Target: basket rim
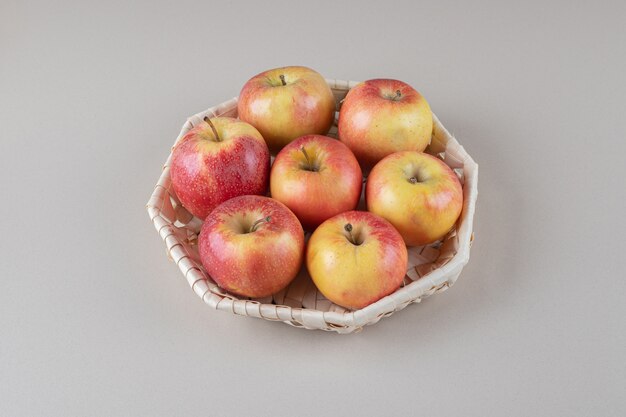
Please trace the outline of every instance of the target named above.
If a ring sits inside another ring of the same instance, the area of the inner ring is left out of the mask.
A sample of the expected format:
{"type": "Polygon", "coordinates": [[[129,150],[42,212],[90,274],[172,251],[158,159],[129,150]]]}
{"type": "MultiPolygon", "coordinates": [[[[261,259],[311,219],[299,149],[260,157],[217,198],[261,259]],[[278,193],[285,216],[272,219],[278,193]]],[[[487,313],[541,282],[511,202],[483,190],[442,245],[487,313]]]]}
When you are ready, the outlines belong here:
{"type": "MultiPolygon", "coordinates": [[[[462,269],[469,260],[471,242],[473,238],[472,230],[477,198],[478,165],[454,137],[448,131],[433,112],[434,131],[438,130],[447,139],[446,149],[453,146],[463,161],[464,182],[463,186],[464,196],[463,209],[459,220],[460,226],[457,230],[459,245],[457,252],[446,264],[437,268],[408,284],[401,287],[393,293],[361,309],[343,312],[325,311],[303,307],[292,307],[285,305],[260,303],[254,300],[240,299],[222,290],[214,283],[209,283],[198,265],[191,259],[187,250],[187,243],[180,239],[173,230],[174,225],[162,213],[165,197],[169,198],[170,179],[169,174],[169,166],[174,146],[185,134],[206,116],[227,115],[237,104],[237,96],[222,103],[189,117],[183,126],[171,149],[159,179],[146,206],[150,219],[166,244],[168,254],[177,265],[194,291],[207,304],[216,309],[228,311],[237,314],[285,322],[293,326],[334,331],[341,333],[348,333],[361,330],[363,326],[374,323],[388,315],[437,292],[442,291],[453,285],[462,269]]],[[[333,92],[339,94],[345,93],[360,82],[326,79],[333,92]]]]}

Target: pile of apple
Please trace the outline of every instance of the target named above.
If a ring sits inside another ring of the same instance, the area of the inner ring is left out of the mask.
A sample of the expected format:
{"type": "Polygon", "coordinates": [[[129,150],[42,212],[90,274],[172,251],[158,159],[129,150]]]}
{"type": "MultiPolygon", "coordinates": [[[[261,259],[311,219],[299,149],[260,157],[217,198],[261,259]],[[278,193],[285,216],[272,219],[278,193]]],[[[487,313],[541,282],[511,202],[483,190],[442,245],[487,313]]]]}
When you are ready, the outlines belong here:
{"type": "Polygon", "coordinates": [[[304,67],[283,67],[263,72],[250,79],[241,90],[238,103],[238,119],[226,117],[207,118],[187,133],[174,148],[171,163],[171,183],[182,205],[191,213],[204,221],[198,240],[201,261],[207,272],[221,288],[236,295],[255,298],[269,296],[286,287],[298,273],[304,260],[313,281],[322,294],[335,303],[350,309],[362,308],[393,292],[401,285],[407,269],[407,246],[425,245],[441,238],[453,227],[462,209],[463,199],[461,183],[451,169],[439,159],[423,152],[432,139],[433,117],[427,101],[409,85],[398,80],[378,79],[362,82],[349,91],[340,108],[338,124],[338,140],[326,136],[334,120],[336,106],[332,91],[319,73],[304,67]],[[365,188],[366,211],[356,211],[363,185],[363,172],[369,173],[365,188]],[[313,233],[305,244],[305,230],[313,233]],[[272,165],[271,153],[276,155],[272,165]]]}

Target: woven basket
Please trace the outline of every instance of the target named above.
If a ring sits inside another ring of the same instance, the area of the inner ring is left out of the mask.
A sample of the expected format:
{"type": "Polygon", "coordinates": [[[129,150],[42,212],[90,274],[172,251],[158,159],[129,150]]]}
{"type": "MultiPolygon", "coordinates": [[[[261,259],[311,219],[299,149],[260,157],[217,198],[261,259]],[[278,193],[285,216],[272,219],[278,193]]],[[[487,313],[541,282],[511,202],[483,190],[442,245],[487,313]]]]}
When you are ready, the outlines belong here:
{"type": "MultiPolygon", "coordinates": [[[[202,221],[190,214],[179,202],[171,186],[169,165],[171,160],[170,153],[158,182],[147,205],[149,215],[156,229],[165,243],[169,257],[175,262],[193,290],[204,302],[213,308],[236,314],[283,322],[298,327],[348,333],[359,331],[366,325],[373,324],[410,304],[448,288],[456,281],[462,269],[469,259],[471,242],[473,238],[472,225],[477,195],[477,180],[478,166],[455,139],[450,134],[434,115],[434,125],[432,141],[426,152],[439,157],[457,173],[463,185],[464,200],[463,211],[454,229],[438,242],[426,246],[409,248],[408,270],[402,286],[392,294],[360,310],[348,310],[329,301],[317,290],[304,267],[296,278],[287,288],[272,296],[261,299],[241,299],[224,291],[207,275],[200,261],[197,248],[197,238],[202,221]]],[[[237,116],[237,97],[189,118],[183,127],[177,141],[207,116],[237,116]]],[[[358,83],[335,80],[327,80],[334,94],[338,107],[349,90],[358,83]]],[[[337,137],[336,120],[328,136],[337,137]]]]}

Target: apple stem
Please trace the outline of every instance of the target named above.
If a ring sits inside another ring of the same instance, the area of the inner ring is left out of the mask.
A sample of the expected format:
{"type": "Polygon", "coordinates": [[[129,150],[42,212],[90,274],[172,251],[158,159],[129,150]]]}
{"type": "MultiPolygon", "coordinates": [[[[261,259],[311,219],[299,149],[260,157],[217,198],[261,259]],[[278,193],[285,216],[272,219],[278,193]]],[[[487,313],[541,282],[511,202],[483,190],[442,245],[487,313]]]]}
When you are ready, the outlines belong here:
{"type": "Polygon", "coordinates": [[[262,223],[269,223],[271,219],[271,216],[267,216],[267,217],[259,219],[253,223],[253,224],[250,229],[250,233],[255,232],[262,223]]]}
{"type": "Polygon", "coordinates": [[[412,184],[416,184],[418,181],[416,177],[410,177],[408,181],[412,184]]]}
{"type": "Polygon", "coordinates": [[[304,155],[306,159],[309,171],[316,171],[315,167],[313,166],[304,146],[301,146],[300,150],[304,155]]]}
{"type": "Polygon", "coordinates": [[[283,86],[287,85],[285,80],[285,76],[282,74],[280,74],[279,77],[281,81],[283,86]]]}
{"type": "Polygon", "coordinates": [[[204,117],[204,119],[203,120],[209,125],[212,130],[217,142],[221,142],[222,141],[214,125],[210,119],[209,117],[204,117]]]}
{"type": "Polygon", "coordinates": [[[398,99],[402,96],[400,95],[402,95],[400,90],[396,90],[396,95],[398,99]]]}
{"type": "Polygon", "coordinates": [[[349,240],[352,244],[357,245],[356,241],[352,233],[353,227],[350,223],[346,223],[344,227],[344,230],[349,233],[349,240]]]}

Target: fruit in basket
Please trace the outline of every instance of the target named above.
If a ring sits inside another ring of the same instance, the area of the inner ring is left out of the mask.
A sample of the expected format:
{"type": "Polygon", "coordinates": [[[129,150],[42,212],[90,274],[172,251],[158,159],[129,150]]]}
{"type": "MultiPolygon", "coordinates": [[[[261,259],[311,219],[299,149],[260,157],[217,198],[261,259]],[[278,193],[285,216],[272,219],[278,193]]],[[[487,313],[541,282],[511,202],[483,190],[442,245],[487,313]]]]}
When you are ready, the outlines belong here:
{"type": "Polygon", "coordinates": [[[425,153],[406,151],[392,154],[380,161],[371,171],[366,186],[366,200],[368,210],[388,220],[400,233],[408,246],[416,246],[431,243],[441,238],[453,227],[461,212],[463,204],[463,191],[459,180],[455,173],[440,159],[425,153]]]}
{"type": "Polygon", "coordinates": [[[411,86],[401,81],[390,79],[374,79],[360,83],[350,90],[344,100],[339,113],[338,130],[339,139],[353,151],[365,171],[369,171],[376,163],[389,154],[400,151],[423,151],[430,142],[433,128],[433,120],[431,110],[425,98],[411,86]]]}
{"type": "Polygon", "coordinates": [[[219,206],[207,216],[198,239],[201,261],[207,272],[221,288],[236,295],[255,298],[268,296],[286,287],[298,273],[302,264],[304,253],[304,232],[297,218],[285,205],[268,197],[256,196],[240,196],[227,201],[219,206]]]}
{"type": "Polygon", "coordinates": [[[283,203],[292,210],[306,230],[312,230],[324,221],[333,216],[357,208],[362,188],[362,174],[357,160],[351,151],[342,143],[335,139],[319,135],[306,135],[295,140],[280,151],[273,163],[270,176],[270,191],[273,198],[283,203]]]}
{"type": "Polygon", "coordinates": [[[360,309],[392,293],[401,285],[407,270],[407,249],[400,235],[389,222],[370,212],[350,211],[329,219],[319,226],[312,235],[307,245],[306,260],[307,268],[315,284],[322,294],[337,305],[352,309],[360,309]]]}
{"type": "Polygon", "coordinates": [[[248,80],[240,92],[238,104],[238,114],[239,118],[255,126],[262,134],[272,152],[276,153],[290,142],[299,137],[308,134],[326,134],[333,123],[335,112],[335,102],[333,93],[323,77],[314,70],[300,66],[289,66],[265,71],[248,80]]]}
{"type": "Polygon", "coordinates": [[[175,146],[173,150],[170,170],[173,189],[184,207],[198,218],[203,219],[216,207],[224,201],[237,196],[251,194],[264,195],[267,191],[270,167],[270,155],[266,144],[260,133],[250,124],[228,117],[207,118],[188,132],[175,146]]]}

